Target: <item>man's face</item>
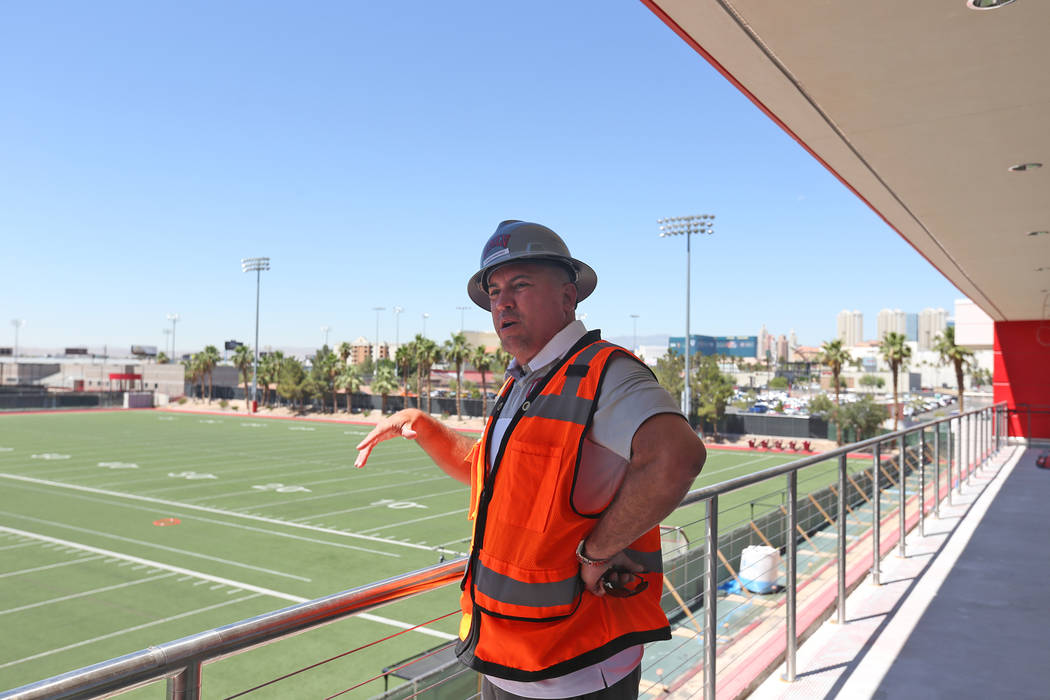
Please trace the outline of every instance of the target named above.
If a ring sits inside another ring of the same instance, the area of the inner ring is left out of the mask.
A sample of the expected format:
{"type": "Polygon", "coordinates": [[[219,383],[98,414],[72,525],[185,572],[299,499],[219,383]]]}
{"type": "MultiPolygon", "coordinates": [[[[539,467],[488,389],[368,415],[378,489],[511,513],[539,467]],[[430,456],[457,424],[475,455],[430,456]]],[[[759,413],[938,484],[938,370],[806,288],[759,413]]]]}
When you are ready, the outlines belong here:
{"type": "Polygon", "coordinates": [[[569,281],[568,273],[555,265],[528,263],[512,263],[498,268],[489,277],[488,290],[494,327],[505,350],[510,353],[522,364],[529,362],[557,332],[573,321],[577,292],[576,286],[569,281]]]}

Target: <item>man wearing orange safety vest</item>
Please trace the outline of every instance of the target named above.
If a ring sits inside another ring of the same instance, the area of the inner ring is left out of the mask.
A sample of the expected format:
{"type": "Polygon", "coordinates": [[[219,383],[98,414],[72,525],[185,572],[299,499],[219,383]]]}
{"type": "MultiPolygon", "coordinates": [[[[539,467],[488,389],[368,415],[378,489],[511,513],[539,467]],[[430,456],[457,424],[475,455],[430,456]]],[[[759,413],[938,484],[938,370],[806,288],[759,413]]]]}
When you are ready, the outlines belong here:
{"type": "Polygon", "coordinates": [[[643,643],[671,637],[661,606],[662,562],[658,524],[680,501],[705,463],[705,447],[648,368],[627,350],[604,341],[575,318],[576,304],[594,291],[598,280],[593,268],[574,258],[556,232],[533,222],[503,221],[482,250],[480,268],[468,282],[468,296],[490,313],[502,346],[514,357],[480,441],[455,432],[417,409],[405,409],[385,419],[358,445],[360,468],[378,442],[398,436],[416,440],[446,474],[471,485],[470,516],[475,525],[461,599],[463,614],[456,653],[464,664],[483,673],[482,698],[637,698],[643,643]]]}

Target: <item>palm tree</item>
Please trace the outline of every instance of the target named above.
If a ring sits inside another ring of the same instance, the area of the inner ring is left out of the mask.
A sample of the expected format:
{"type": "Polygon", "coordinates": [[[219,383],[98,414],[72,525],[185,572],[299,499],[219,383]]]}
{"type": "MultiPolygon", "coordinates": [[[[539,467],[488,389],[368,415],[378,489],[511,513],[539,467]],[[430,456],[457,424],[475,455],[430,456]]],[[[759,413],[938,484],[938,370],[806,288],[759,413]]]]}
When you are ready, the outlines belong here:
{"type": "Polygon", "coordinates": [[[487,388],[486,377],[487,373],[491,371],[492,364],[495,360],[494,356],[486,350],[485,346],[479,345],[474,348],[470,356],[469,361],[476,371],[480,373],[481,377],[483,408],[482,414],[484,417],[487,413],[487,388]]]}
{"type": "Polygon", "coordinates": [[[233,363],[239,371],[241,376],[245,395],[245,399],[246,411],[250,411],[248,386],[249,382],[249,372],[252,367],[254,358],[252,350],[248,346],[241,344],[235,350],[232,359],[233,363]]]}
{"type": "Polygon", "coordinates": [[[452,362],[456,369],[456,386],[455,393],[457,418],[462,419],[461,406],[461,388],[462,382],[461,373],[463,363],[470,358],[471,348],[464,334],[460,333],[452,333],[450,339],[445,341],[442,352],[446,360],[452,362]]]}
{"type": "Polygon", "coordinates": [[[344,341],[339,344],[337,352],[341,360],[344,365],[346,364],[349,357],[352,353],[352,346],[348,341],[344,341]]]}
{"type": "Polygon", "coordinates": [[[493,370],[497,372],[500,368],[505,373],[513,357],[512,355],[501,347],[497,347],[493,354],[496,365],[493,370]]]}
{"type": "Polygon", "coordinates": [[[162,351],[157,356],[155,362],[158,364],[169,364],[170,360],[166,354],[166,353],[162,351]]]}
{"type": "Polygon", "coordinates": [[[258,369],[259,379],[261,381],[263,389],[263,401],[264,405],[269,405],[270,387],[278,381],[281,366],[285,359],[283,352],[278,350],[278,351],[269,352],[261,358],[258,369]]]}
{"type": "Polygon", "coordinates": [[[898,425],[901,412],[901,407],[898,401],[898,376],[901,369],[906,367],[911,356],[911,349],[904,334],[893,332],[887,332],[882,341],[880,348],[880,353],[890,368],[892,380],[894,431],[898,430],[898,425]]]}
{"type": "MultiPolygon", "coordinates": [[[[414,342],[403,344],[398,347],[395,354],[395,363],[397,367],[401,369],[403,381],[402,382],[402,394],[405,398],[405,407],[408,407],[407,394],[408,376],[415,363],[415,356],[416,350],[414,342]]],[[[417,408],[418,406],[418,392],[417,394],[417,408]]]]}
{"type": "Polygon", "coordinates": [[[216,346],[208,344],[200,354],[202,363],[203,372],[207,375],[209,384],[208,399],[210,402],[213,397],[213,372],[221,358],[216,346]]]}
{"type": "Polygon", "coordinates": [[[199,385],[199,398],[203,401],[205,396],[204,387],[204,381],[207,375],[207,363],[202,353],[194,353],[190,359],[190,369],[191,373],[199,385]]]}
{"type": "Polygon", "coordinates": [[[187,359],[182,361],[185,371],[185,375],[191,386],[191,395],[192,393],[192,385],[201,381],[200,390],[202,398],[203,396],[203,383],[201,369],[201,365],[198,354],[195,354],[187,359]]]}
{"type": "Polygon", "coordinates": [[[431,380],[430,374],[433,364],[440,359],[440,350],[435,342],[418,334],[414,340],[417,350],[416,354],[417,370],[419,381],[418,385],[422,394],[423,389],[422,381],[425,375],[426,381],[427,411],[429,413],[431,404],[430,400],[431,380]]]}
{"type": "Polygon", "coordinates": [[[376,369],[371,386],[372,394],[381,394],[381,413],[385,414],[386,410],[386,400],[388,395],[397,390],[397,381],[395,368],[389,364],[382,362],[376,369]]]}
{"type": "Polygon", "coordinates": [[[958,404],[958,410],[961,415],[964,409],[964,378],[965,370],[974,362],[974,354],[972,350],[956,344],[955,339],[954,326],[948,326],[936,339],[933,348],[939,355],[942,365],[951,364],[955,371],[957,382],[958,404]]]}
{"type": "MultiPolygon", "coordinates": [[[[836,407],[840,406],[840,377],[843,366],[854,362],[849,350],[843,347],[842,339],[828,340],[822,344],[819,362],[832,370],[836,407]]],[[[835,419],[837,444],[842,444],[842,435],[841,420],[835,419]]]]}
{"type": "Polygon", "coordinates": [[[358,366],[350,364],[345,364],[340,367],[339,372],[335,380],[335,386],[339,389],[346,391],[346,412],[351,414],[351,404],[352,394],[359,391],[362,380],[358,366]]]}
{"type": "Polygon", "coordinates": [[[323,411],[325,407],[325,398],[329,393],[332,398],[333,414],[336,410],[335,379],[339,372],[339,362],[337,356],[325,345],[315,353],[312,370],[313,378],[317,385],[323,411]]]}

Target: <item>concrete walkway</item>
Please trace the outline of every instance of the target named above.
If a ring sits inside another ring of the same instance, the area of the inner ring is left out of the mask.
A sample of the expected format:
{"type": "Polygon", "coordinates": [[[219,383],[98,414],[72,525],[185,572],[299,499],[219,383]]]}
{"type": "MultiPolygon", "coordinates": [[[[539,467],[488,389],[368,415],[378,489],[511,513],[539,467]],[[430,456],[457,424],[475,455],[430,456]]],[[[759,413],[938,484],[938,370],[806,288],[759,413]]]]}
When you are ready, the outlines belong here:
{"type": "Polygon", "coordinates": [[[941,518],[927,518],[925,538],[916,530],[907,536],[907,558],[892,553],[883,559],[880,586],[873,585],[869,576],[847,600],[847,624],[825,623],[798,650],[794,683],[782,681],[783,665],[750,696],[759,700],[778,698],[1050,698],[1050,602],[1045,583],[1050,577],[1047,514],[1050,510],[1050,471],[1036,468],[1034,462],[1041,451],[1007,446],[953,496],[953,506],[941,505],[941,518]]]}

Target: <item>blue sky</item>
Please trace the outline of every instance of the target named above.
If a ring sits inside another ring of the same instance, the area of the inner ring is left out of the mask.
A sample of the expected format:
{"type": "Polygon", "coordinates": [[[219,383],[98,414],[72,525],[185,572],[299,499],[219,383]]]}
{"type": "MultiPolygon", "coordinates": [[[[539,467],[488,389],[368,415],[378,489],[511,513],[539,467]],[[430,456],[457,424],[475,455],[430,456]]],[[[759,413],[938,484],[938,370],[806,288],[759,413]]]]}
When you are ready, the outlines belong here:
{"type": "MultiPolygon", "coordinates": [[[[598,289],[578,310],[607,336],[631,336],[634,313],[639,336],[684,333],[685,240],[658,238],[657,217],[715,213],[715,235],[692,240],[692,332],[716,335],[756,335],[763,322],[776,335],[795,329],[802,344],[817,344],[835,335],[835,315],[843,308],[863,310],[869,337],[880,308],[946,307],[962,295],[895,233],[638,2],[345,2],[5,3],[0,20],[0,271],[1,346],[14,342],[8,318],[26,319],[19,341],[25,347],[164,345],[167,312],[179,312],[179,353],[229,339],[252,340],[256,280],[239,269],[242,256],[270,256],[273,270],[263,273],[260,346],[317,346],[327,325],[331,342],[374,336],[379,305],[381,340],[395,340],[394,306],[404,307],[395,331],[402,341],[423,330],[440,341],[459,328],[467,278],[476,270],[482,245],[501,219],[536,220],[558,230],[574,254],[598,270],[598,289]]],[[[491,329],[487,313],[473,307],[462,315],[466,329],[491,329]]]]}

